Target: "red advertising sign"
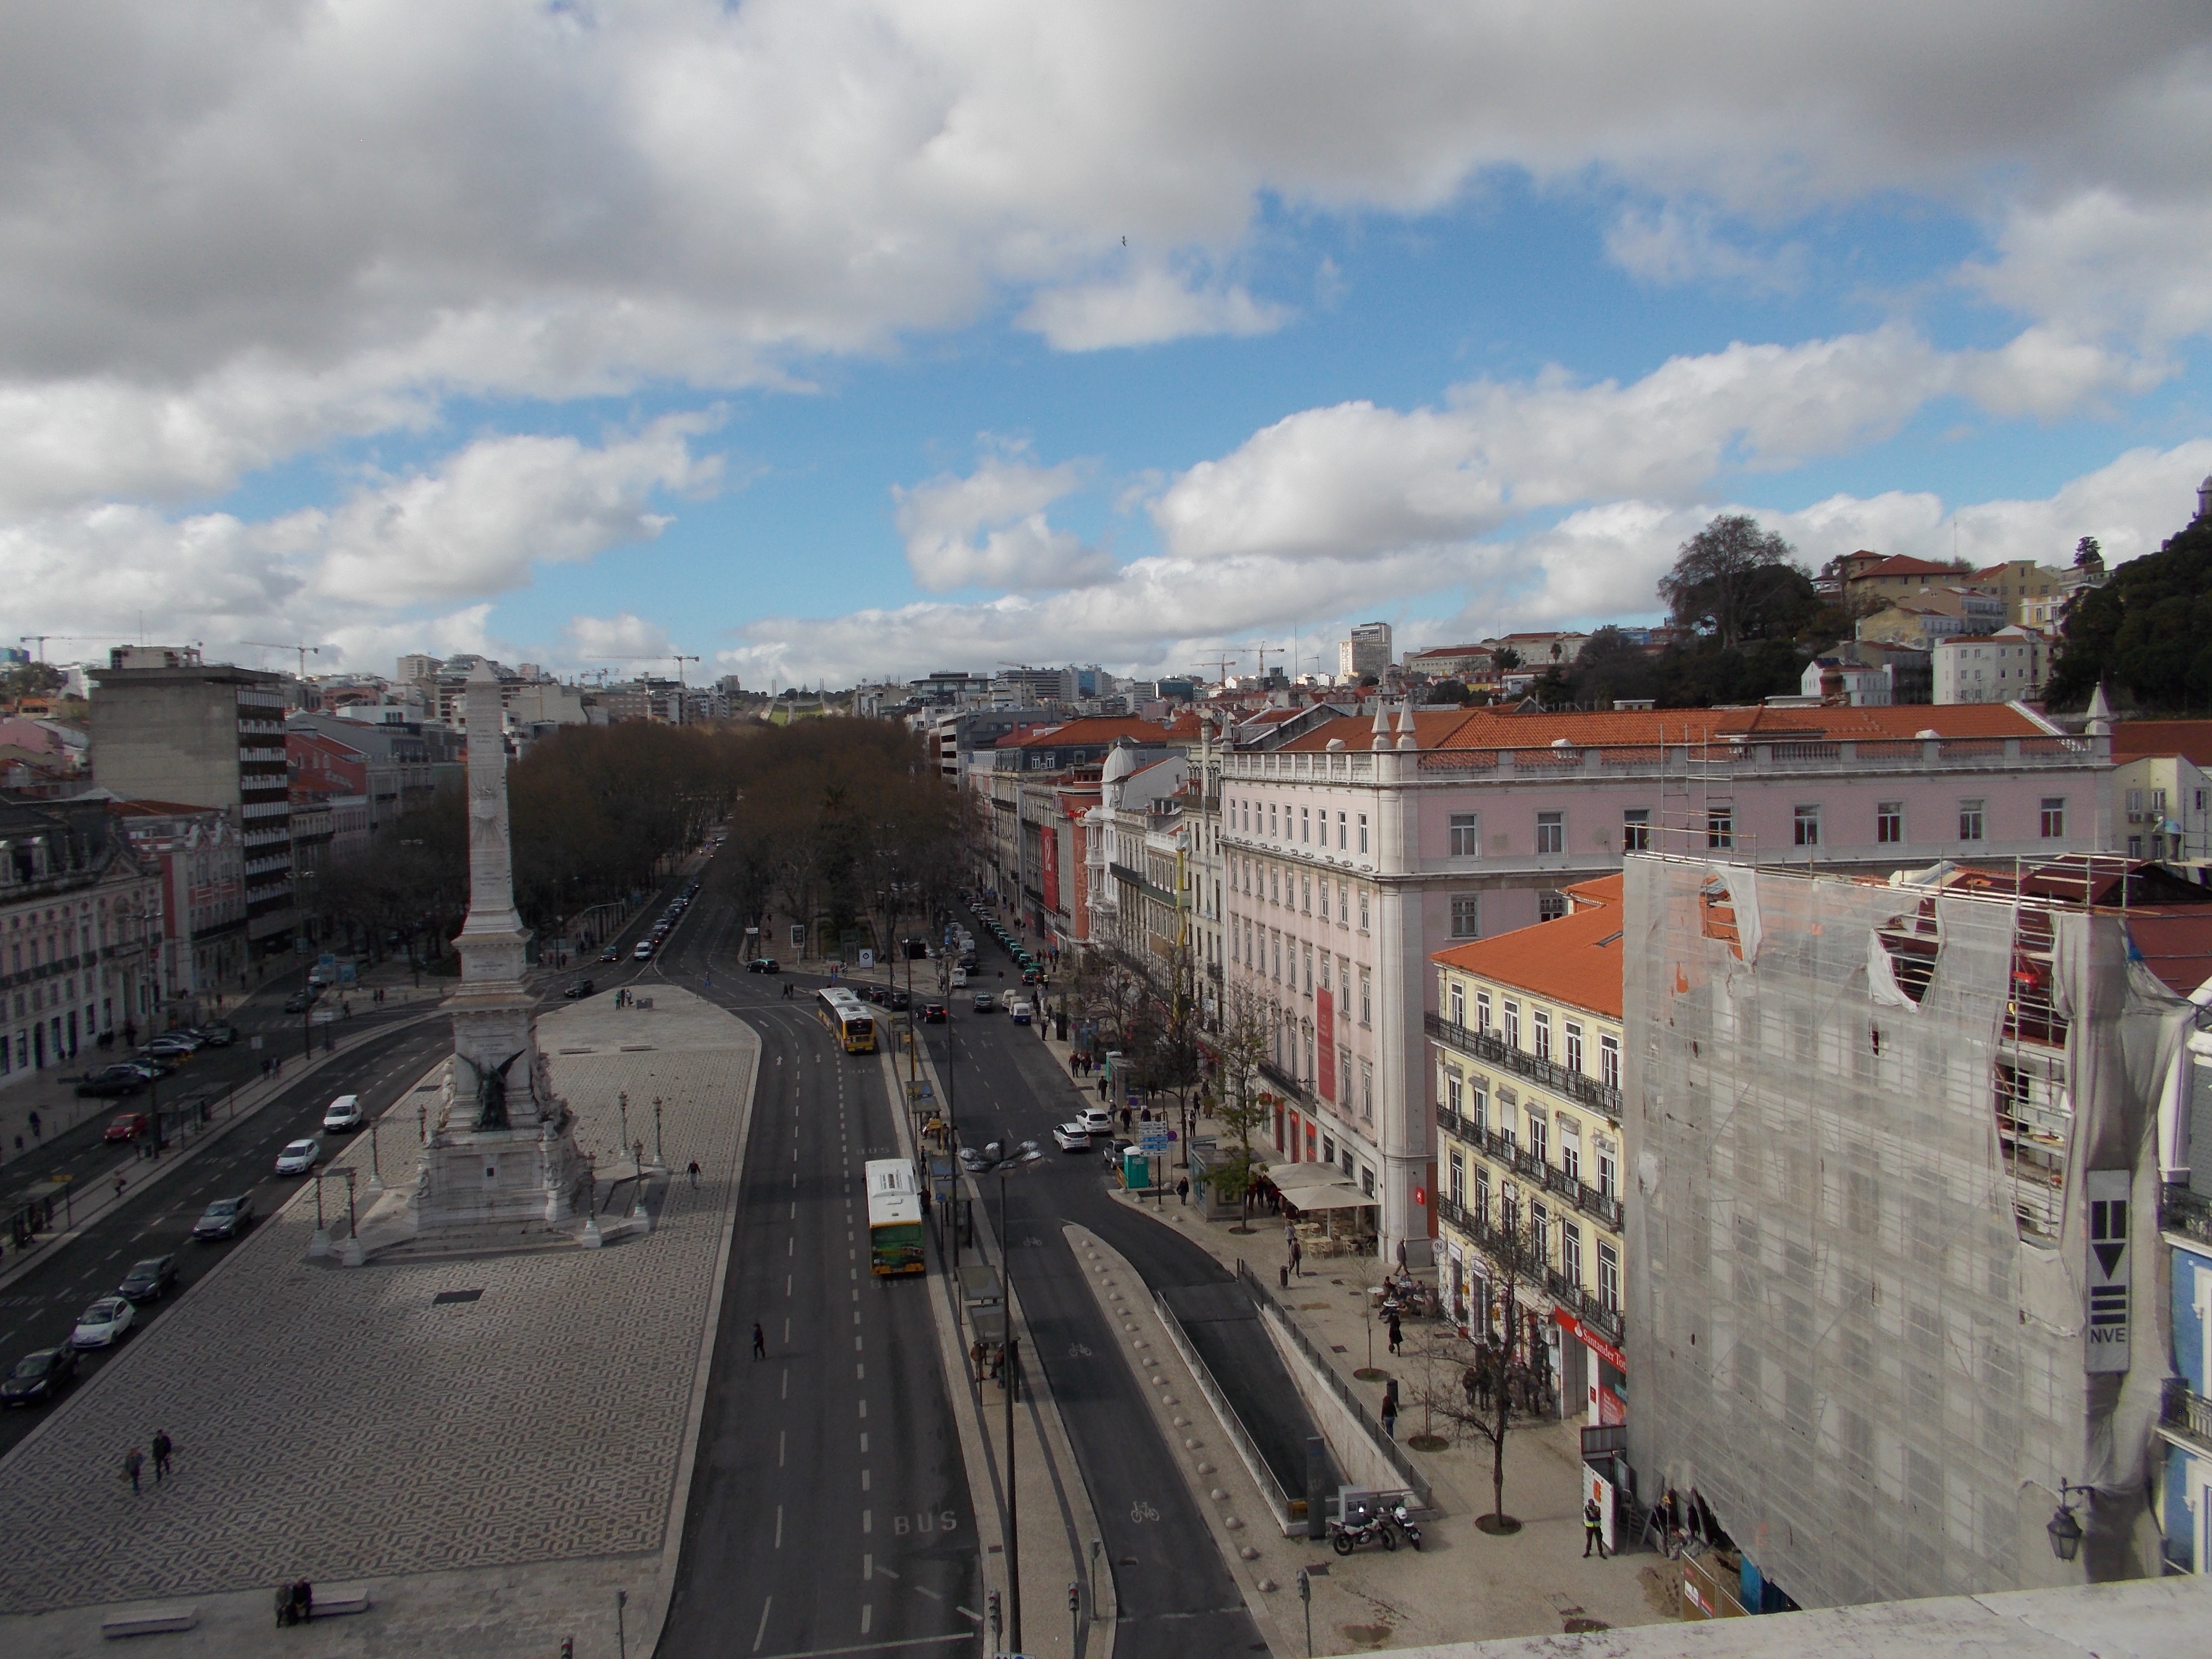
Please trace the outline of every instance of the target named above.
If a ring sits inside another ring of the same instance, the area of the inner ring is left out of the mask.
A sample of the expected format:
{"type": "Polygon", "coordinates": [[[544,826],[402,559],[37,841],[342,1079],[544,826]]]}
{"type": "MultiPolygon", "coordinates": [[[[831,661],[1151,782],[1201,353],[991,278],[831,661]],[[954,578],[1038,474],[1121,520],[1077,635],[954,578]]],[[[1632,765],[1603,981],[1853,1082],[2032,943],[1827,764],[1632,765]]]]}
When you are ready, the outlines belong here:
{"type": "Polygon", "coordinates": [[[1041,840],[1041,883],[1044,905],[1048,911],[1056,913],[1061,910],[1059,892],[1058,854],[1058,838],[1054,826],[1048,823],[1044,826],[1041,840]]]}
{"type": "Polygon", "coordinates": [[[1318,1048],[1316,1085],[1322,1099],[1335,1102],[1337,1066],[1333,994],[1327,988],[1316,991],[1316,1021],[1318,1048]]]}

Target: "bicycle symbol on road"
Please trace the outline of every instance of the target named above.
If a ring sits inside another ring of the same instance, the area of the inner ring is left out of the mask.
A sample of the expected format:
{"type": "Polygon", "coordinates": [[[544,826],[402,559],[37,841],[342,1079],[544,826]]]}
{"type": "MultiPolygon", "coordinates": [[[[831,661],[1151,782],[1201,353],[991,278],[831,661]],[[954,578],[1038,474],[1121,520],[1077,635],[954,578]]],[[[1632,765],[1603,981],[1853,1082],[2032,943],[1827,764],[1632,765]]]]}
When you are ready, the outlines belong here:
{"type": "Polygon", "coordinates": [[[1130,1517],[1133,1523],[1142,1523],[1159,1521],[1159,1512],[1149,1503],[1139,1500],[1132,1505],[1130,1517]]]}
{"type": "Polygon", "coordinates": [[[1071,1344],[1069,1349],[1069,1358],[1086,1358],[1092,1357],[1092,1351],[1085,1345],[1077,1342],[1071,1344]]]}

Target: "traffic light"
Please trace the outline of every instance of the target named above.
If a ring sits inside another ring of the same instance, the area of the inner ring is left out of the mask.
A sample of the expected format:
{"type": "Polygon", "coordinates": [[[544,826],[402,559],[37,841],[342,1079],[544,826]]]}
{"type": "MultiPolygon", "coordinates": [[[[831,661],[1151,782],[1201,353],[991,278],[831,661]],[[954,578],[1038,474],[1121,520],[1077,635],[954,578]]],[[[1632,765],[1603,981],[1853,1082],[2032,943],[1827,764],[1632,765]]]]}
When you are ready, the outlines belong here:
{"type": "Polygon", "coordinates": [[[1003,1630],[1000,1592],[994,1589],[988,1592],[987,1609],[989,1625],[995,1644],[1003,1630]]]}
{"type": "Polygon", "coordinates": [[[1072,1582],[1068,1588],[1068,1609],[1072,1615],[1080,1611],[1081,1586],[1077,1583],[1072,1582]]]}

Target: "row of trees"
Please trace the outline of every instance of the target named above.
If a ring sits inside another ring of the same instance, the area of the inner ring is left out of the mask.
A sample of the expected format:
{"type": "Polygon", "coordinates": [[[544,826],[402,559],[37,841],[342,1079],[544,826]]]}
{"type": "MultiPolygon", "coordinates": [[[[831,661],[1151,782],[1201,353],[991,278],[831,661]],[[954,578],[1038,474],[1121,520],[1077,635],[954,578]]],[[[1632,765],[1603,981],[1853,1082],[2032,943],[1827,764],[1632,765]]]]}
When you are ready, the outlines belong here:
{"type": "MultiPolygon", "coordinates": [[[[2149,713],[2172,715],[2212,709],[2212,520],[2198,518],[2166,542],[2160,550],[2119,566],[2103,586],[2082,589],[2067,612],[2048,692],[2051,707],[2071,710],[2085,707],[2100,681],[2118,703],[2149,713]]],[[[2084,550],[2094,554],[2094,544],[2085,541],[2084,550]]]]}

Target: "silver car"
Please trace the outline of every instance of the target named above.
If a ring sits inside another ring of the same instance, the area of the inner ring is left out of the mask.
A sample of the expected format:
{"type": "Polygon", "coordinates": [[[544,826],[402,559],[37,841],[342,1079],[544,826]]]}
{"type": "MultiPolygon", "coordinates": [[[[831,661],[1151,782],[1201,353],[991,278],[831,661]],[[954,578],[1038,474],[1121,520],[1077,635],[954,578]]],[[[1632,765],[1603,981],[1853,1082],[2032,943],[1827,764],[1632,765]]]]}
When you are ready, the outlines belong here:
{"type": "Polygon", "coordinates": [[[289,1144],[280,1152],[275,1164],[276,1173],[280,1176],[304,1175],[311,1172],[322,1158],[322,1148],[319,1141],[313,1139],[301,1139],[289,1144]]]}
{"type": "Polygon", "coordinates": [[[118,1340],[133,1324],[135,1311],[130,1300],[119,1296],[110,1296],[94,1303],[76,1322],[70,1344],[79,1349],[106,1347],[118,1340]]]}

